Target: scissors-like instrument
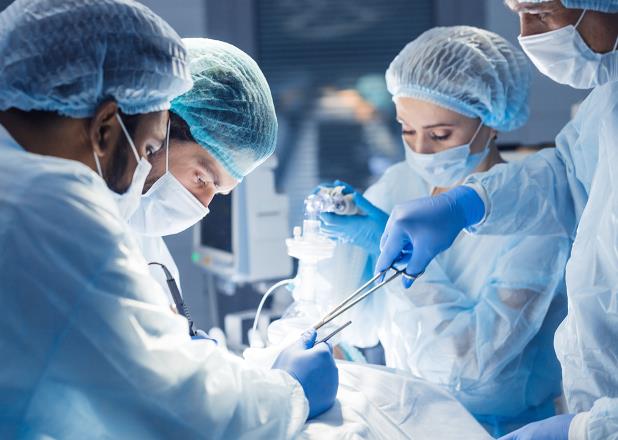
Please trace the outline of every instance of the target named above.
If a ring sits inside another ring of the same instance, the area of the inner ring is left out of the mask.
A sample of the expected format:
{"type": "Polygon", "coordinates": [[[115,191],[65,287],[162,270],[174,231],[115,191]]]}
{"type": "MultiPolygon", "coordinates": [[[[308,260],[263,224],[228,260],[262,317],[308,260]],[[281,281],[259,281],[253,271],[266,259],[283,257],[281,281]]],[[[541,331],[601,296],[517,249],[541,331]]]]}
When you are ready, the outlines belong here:
{"type": "Polygon", "coordinates": [[[385,285],[402,275],[413,280],[419,277],[422,273],[415,276],[412,276],[405,273],[404,269],[398,269],[393,266],[377,274],[360,287],[339,304],[332,309],[319,321],[312,326],[313,329],[318,330],[354,306],[385,285]],[[375,282],[384,277],[386,277],[385,279],[376,285],[372,286],[375,282]],[[393,269],[393,274],[387,277],[387,273],[393,269]]]}

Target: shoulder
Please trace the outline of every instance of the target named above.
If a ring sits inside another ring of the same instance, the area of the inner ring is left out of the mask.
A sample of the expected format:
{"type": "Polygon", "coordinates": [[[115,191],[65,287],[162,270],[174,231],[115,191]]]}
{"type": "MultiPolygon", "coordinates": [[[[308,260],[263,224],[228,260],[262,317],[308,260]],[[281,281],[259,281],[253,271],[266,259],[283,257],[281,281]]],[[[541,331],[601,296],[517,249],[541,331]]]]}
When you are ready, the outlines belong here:
{"type": "Polygon", "coordinates": [[[77,263],[84,272],[94,271],[109,258],[122,251],[121,240],[126,239],[127,227],[118,214],[117,207],[104,181],[80,163],[54,158],[28,157],[21,166],[22,176],[17,176],[21,169],[13,169],[14,178],[21,178],[20,182],[15,184],[14,199],[6,203],[11,209],[4,212],[11,217],[11,236],[16,240],[18,245],[27,241],[37,242],[42,257],[57,261],[64,259],[77,263]]]}
{"type": "Polygon", "coordinates": [[[403,161],[393,165],[387,169],[377,182],[370,187],[365,193],[365,197],[370,201],[386,212],[390,212],[395,204],[401,203],[405,201],[421,197],[428,195],[427,185],[421,178],[412,171],[405,161],[403,161]],[[381,204],[389,206],[380,206],[381,204]]]}

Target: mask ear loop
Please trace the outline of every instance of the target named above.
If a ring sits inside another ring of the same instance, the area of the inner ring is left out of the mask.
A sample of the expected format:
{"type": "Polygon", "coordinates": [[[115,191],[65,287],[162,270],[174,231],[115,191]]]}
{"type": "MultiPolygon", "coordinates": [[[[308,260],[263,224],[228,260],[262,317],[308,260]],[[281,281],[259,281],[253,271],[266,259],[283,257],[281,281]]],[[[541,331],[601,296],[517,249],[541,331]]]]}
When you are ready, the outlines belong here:
{"type": "Polygon", "coordinates": [[[574,26],[575,29],[577,29],[577,28],[583,19],[587,11],[587,9],[584,9],[581,14],[576,23],[574,26]]]}
{"type": "Polygon", "coordinates": [[[101,166],[100,161],[95,151],[93,151],[93,154],[95,161],[97,169],[99,175],[103,178],[102,170],[101,166]]]}
{"type": "Polygon", "coordinates": [[[115,113],[116,117],[120,125],[122,130],[128,141],[134,154],[137,163],[139,163],[140,159],[137,150],[129,133],[122,119],[119,114],[120,113],[115,113]]]}
{"type": "Polygon", "coordinates": [[[483,125],[483,121],[481,119],[481,121],[475,132],[473,136],[469,142],[468,145],[470,145],[475,141],[476,137],[480,131],[483,125]]]}
{"type": "Polygon", "coordinates": [[[169,145],[170,131],[171,121],[172,120],[168,119],[167,129],[166,136],[166,173],[170,172],[169,171],[169,145]]]}
{"type": "Polygon", "coordinates": [[[615,52],[618,48],[618,35],[615,42],[615,43],[613,47],[613,50],[611,51],[615,52]]]}

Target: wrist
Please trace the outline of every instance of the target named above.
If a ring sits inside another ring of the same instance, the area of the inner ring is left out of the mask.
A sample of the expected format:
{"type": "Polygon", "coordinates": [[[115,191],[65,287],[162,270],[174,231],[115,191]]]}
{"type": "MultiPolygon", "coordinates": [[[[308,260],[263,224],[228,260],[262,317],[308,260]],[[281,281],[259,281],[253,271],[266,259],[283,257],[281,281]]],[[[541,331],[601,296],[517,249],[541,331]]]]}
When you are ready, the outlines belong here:
{"type": "Polygon", "coordinates": [[[482,199],[473,188],[466,186],[458,186],[444,193],[453,203],[454,201],[455,209],[459,212],[464,224],[462,228],[467,228],[480,222],[484,218],[485,212],[485,206],[482,199]]]}

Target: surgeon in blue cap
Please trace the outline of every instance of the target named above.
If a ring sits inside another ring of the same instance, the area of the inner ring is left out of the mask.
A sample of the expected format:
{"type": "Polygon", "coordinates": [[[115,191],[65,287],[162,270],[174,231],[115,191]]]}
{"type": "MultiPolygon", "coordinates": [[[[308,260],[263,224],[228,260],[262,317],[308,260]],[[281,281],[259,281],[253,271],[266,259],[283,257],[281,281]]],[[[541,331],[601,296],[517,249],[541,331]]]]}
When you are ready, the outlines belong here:
{"type": "MultiPolygon", "coordinates": [[[[0,318],[0,356],[8,362],[0,375],[0,438],[294,438],[308,417],[326,411],[334,402],[338,382],[337,369],[327,344],[315,344],[315,332],[306,333],[280,355],[272,370],[255,368],[207,340],[191,340],[186,319],[170,311],[167,296],[150,274],[127,220],[136,212],[151,165],[149,161],[166,143],[170,102],[191,89],[193,82],[186,49],[178,35],[161,19],[140,3],[126,0],[17,0],[0,14],[0,265],[0,295],[3,305],[0,318]]],[[[254,164],[230,147],[231,158],[226,164],[236,180],[254,164]]]]}
{"type": "Polygon", "coordinates": [[[618,288],[618,185],[618,148],[618,0],[508,0],[508,5],[519,14],[521,26],[520,44],[537,69],[556,82],[575,88],[592,89],[575,116],[556,137],[556,148],[542,151],[521,162],[498,166],[487,173],[470,176],[462,185],[435,197],[412,200],[397,206],[392,213],[381,241],[381,252],[376,269],[382,270],[398,260],[407,264],[407,287],[435,256],[450,247],[462,228],[480,234],[517,233],[530,236],[566,233],[575,238],[566,270],[568,314],[556,333],[555,348],[562,367],[563,386],[569,413],[531,424],[505,437],[510,440],[537,439],[616,439],[618,431],[618,317],[616,302],[618,288]]]}

